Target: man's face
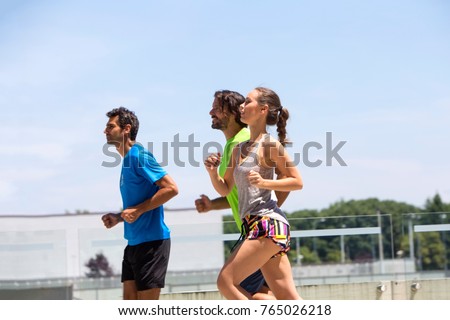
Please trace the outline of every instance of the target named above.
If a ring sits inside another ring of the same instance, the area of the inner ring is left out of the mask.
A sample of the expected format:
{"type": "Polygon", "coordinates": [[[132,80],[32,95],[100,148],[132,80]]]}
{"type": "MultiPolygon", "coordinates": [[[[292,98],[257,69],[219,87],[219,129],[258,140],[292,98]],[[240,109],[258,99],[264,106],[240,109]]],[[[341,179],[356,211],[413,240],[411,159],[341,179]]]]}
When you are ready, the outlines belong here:
{"type": "Polygon", "coordinates": [[[224,110],[222,112],[222,107],[221,100],[217,98],[215,98],[213,102],[212,107],[209,113],[211,115],[212,123],[211,128],[216,129],[223,130],[227,128],[230,120],[230,114],[224,110]]]}
{"type": "Polygon", "coordinates": [[[108,144],[112,144],[116,145],[122,143],[124,139],[124,136],[123,129],[120,128],[118,121],[119,116],[115,116],[110,118],[106,125],[104,132],[106,136],[107,142],[108,144]]]}

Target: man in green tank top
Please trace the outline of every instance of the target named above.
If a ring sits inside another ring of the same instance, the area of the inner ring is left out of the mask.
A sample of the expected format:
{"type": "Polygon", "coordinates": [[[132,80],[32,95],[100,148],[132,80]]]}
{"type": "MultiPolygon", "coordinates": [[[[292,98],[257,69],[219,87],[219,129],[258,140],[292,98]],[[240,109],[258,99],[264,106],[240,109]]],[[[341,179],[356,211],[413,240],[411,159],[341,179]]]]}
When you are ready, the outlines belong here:
{"type": "MultiPolygon", "coordinates": [[[[250,134],[245,124],[241,122],[239,107],[246,100],[242,95],[236,92],[227,90],[215,91],[213,104],[209,113],[212,120],[211,128],[220,130],[224,133],[226,140],[219,168],[219,175],[223,177],[225,173],[231,157],[233,148],[239,143],[249,140],[250,134]]],[[[235,185],[231,192],[225,197],[219,197],[211,200],[208,196],[202,194],[199,199],[195,199],[195,205],[198,212],[203,213],[213,210],[227,209],[231,208],[232,213],[239,230],[241,230],[242,221],[241,221],[238,208],[238,193],[235,185]]],[[[260,270],[256,272],[241,283],[241,287],[252,295],[254,299],[274,299],[265,283],[264,278],[260,270]]],[[[277,194],[279,206],[286,198],[288,193],[277,194]]]]}

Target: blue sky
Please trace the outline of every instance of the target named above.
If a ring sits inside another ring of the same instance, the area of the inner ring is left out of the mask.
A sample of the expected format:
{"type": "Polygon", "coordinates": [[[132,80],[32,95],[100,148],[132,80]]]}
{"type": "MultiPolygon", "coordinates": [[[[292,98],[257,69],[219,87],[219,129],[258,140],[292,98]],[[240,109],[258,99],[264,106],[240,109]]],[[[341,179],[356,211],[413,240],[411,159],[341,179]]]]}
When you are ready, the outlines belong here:
{"type": "MultiPolygon", "coordinates": [[[[298,165],[304,180],[304,190],[293,192],[284,206],[286,211],[323,208],[337,201],[373,197],[407,202],[419,206],[438,191],[445,202],[450,202],[450,125],[450,4],[444,0],[372,1],[293,1],[15,1],[1,0],[0,5],[0,103],[3,116],[0,147],[0,215],[54,214],[77,210],[106,211],[120,209],[121,201],[118,186],[120,167],[107,168],[101,164],[112,160],[103,151],[105,141],[103,133],[107,110],[122,105],[134,110],[142,123],[137,140],[146,145],[153,141],[155,158],[163,158],[163,142],[173,142],[176,135],[185,142],[191,134],[200,145],[193,154],[196,161],[202,162],[204,144],[224,141],[223,134],[210,128],[209,110],[215,90],[230,89],[246,94],[257,86],[266,86],[275,90],[292,115],[287,130],[293,144],[289,153],[302,154],[304,145],[316,141],[325,147],[321,150],[310,149],[310,161],[325,160],[326,133],[331,132],[334,146],[341,141],[347,141],[338,152],[348,166],[341,166],[335,159],[330,166],[307,167],[302,160],[298,165]]],[[[180,159],[187,163],[183,168],[174,164],[173,149],[169,148],[167,170],[178,184],[181,193],[166,206],[172,208],[193,207],[194,200],[201,193],[215,196],[204,167],[189,165],[187,150],[180,149],[180,159]]]]}

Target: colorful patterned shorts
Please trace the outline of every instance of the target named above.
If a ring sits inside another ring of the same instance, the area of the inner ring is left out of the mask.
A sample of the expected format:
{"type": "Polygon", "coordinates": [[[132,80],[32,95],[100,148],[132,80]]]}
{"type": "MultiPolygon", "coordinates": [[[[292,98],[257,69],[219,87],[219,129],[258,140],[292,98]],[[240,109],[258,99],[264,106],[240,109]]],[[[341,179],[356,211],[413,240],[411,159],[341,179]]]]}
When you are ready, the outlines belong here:
{"type": "Polygon", "coordinates": [[[286,254],[290,249],[290,226],[282,222],[266,216],[248,215],[244,218],[243,224],[246,234],[246,239],[252,240],[260,238],[266,238],[270,239],[282,249],[272,257],[280,256],[286,254]]]}

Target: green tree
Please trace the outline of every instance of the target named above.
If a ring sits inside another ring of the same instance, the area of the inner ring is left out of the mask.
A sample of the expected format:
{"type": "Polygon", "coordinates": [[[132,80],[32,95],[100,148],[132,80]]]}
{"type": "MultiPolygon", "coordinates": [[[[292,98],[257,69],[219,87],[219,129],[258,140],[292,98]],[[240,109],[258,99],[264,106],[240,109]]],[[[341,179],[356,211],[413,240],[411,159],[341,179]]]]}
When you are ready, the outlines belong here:
{"type": "Polygon", "coordinates": [[[436,212],[434,213],[441,212],[450,212],[450,203],[444,203],[441,198],[441,196],[437,193],[431,199],[427,199],[425,203],[424,212],[436,212]]]}
{"type": "MultiPolygon", "coordinates": [[[[346,228],[369,227],[374,227],[378,226],[378,218],[381,217],[381,225],[383,237],[383,252],[386,258],[392,258],[401,247],[401,238],[396,235],[401,235],[403,230],[403,213],[420,212],[420,208],[405,203],[388,200],[382,201],[375,198],[371,198],[363,200],[351,200],[347,201],[341,200],[320,211],[310,210],[303,210],[294,212],[288,215],[290,222],[294,218],[302,218],[303,220],[296,220],[290,224],[297,230],[346,228]],[[308,219],[312,217],[316,219],[308,219]]],[[[346,259],[353,261],[369,261],[374,259],[378,259],[378,239],[376,236],[366,235],[364,236],[349,236],[345,237],[345,243],[346,259]]],[[[313,239],[302,239],[302,246],[316,247],[320,261],[325,262],[335,262],[341,260],[340,237],[321,237],[320,241],[313,239]]]]}
{"type": "MultiPolygon", "coordinates": [[[[440,231],[434,235],[430,232],[423,235],[422,241],[427,243],[432,242],[421,250],[420,254],[423,258],[421,267],[425,270],[441,269],[442,265],[447,271],[450,258],[447,248],[450,248],[450,244],[448,240],[448,231],[440,231]]],[[[427,199],[423,210],[425,213],[421,217],[421,224],[444,224],[449,223],[450,213],[450,203],[443,202],[441,197],[437,192],[433,197],[427,199]]]]}
{"type": "MultiPolygon", "coordinates": [[[[301,230],[377,227],[381,222],[383,256],[388,259],[396,257],[398,251],[404,256],[410,256],[409,237],[409,230],[410,224],[414,219],[414,224],[433,224],[448,223],[450,216],[450,203],[444,203],[438,193],[430,199],[427,199],[423,208],[418,207],[402,202],[372,198],[361,200],[341,200],[321,210],[300,210],[287,214],[291,227],[291,231],[301,230]]],[[[310,237],[301,239],[299,252],[294,241],[288,258],[294,263],[297,259],[297,253],[300,252],[303,257],[302,263],[333,263],[341,261],[341,240],[339,236],[331,236],[327,237],[310,237]]],[[[447,243],[447,232],[415,234],[416,246],[414,256],[420,260],[419,268],[426,270],[441,269],[447,265],[450,260],[445,248],[450,248],[450,243],[447,243]]],[[[345,255],[346,261],[369,261],[379,259],[379,242],[378,235],[360,235],[356,236],[345,236],[345,255]]],[[[224,233],[240,233],[233,221],[232,216],[225,216],[224,221],[224,233]]],[[[234,243],[230,241],[225,244],[227,253],[234,243]]]]}

